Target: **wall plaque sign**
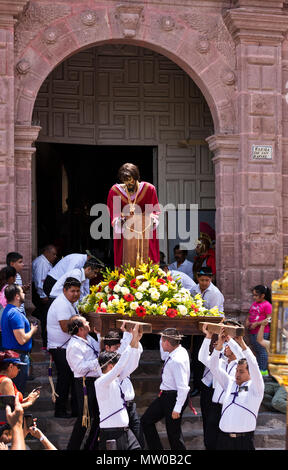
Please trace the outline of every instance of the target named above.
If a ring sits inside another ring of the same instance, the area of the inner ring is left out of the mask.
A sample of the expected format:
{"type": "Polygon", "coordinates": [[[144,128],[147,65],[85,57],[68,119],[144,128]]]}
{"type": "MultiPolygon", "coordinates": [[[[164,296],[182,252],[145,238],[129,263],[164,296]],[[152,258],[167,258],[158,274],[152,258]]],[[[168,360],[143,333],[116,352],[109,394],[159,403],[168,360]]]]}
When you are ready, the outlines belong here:
{"type": "Polygon", "coordinates": [[[272,160],[273,154],[273,149],[272,145],[252,145],[252,160],[272,160]]]}

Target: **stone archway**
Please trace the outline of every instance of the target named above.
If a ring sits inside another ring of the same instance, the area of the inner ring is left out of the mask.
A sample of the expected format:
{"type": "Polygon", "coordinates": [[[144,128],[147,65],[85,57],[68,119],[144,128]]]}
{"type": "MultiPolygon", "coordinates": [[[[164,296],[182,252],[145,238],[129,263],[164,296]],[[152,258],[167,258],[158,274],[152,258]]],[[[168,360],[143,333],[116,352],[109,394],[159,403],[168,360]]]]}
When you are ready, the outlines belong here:
{"type": "MultiPolygon", "coordinates": [[[[223,191],[223,174],[228,163],[229,171],[235,172],[238,158],[238,138],[235,134],[237,127],[235,108],[236,96],[236,56],[235,45],[224,23],[219,7],[204,13],[195,8],[168,7],[164,12],[160,6],[154,4],[136,5],[118,5],[112,1],[109,5],[99,5],[92,9],[88,1],[76,6],[68,1],[60,4],[49,4],[42,2],[29,2],[18,19],[15,29],[15,152],[23,135],[23,128],[27,127],[34,136],[30,144],[25,140],[26,153],[33,153],[32,141],[36,140],[39,129],[30,126],[35,99],[42,83],[51,71],[61,62],[76,52],[95,45],[110,43],[139,45],[153,50],[171,59],[189,75],[201,90],[210,109],[214,122],[215,136],[225,136],[224,148],[218,146],[221,139],[215,137],[209,144],[212,150],[217,149],[216,170],[216,221],[219,282],[220,287],[225,291],[225,277],[221,274],[220,253],[225,252],[226,240],[218,236],[225,222],[225,213],[220,206],[225,204],[221,199],[220,191],[223,191]],[[228,135],[232,136],[233,145],[226,145],[228,135]],[[224,165],[218,153],[224,154],[224,165]]],[[[26,200],[30,200],[31,172],[27,171],[30,164],[27,160],[25,187],[26,200]]],[[[25,214],[28,226],[32,226],[31,203],[26,206],[25,214]]],[[[23,187],[16,186],[16,201],[23,192],[23,187]]],[[[16,230],[16,241],[22,239],[22,235],[16,230]]],[[[31,249],[27,250],[27,259],[31,259],[31,249]]],[[[234,290],[230,288],[229,295],[235,297],[234,290]]],[[[227,192],[234,192],[229,183],[227,192]]]]}

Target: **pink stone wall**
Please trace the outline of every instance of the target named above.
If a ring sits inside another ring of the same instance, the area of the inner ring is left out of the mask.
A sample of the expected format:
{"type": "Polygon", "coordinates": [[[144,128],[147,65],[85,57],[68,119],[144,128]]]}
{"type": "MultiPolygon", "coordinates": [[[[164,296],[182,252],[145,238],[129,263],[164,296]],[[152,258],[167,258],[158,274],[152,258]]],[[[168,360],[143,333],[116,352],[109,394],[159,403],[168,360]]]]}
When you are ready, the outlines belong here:
{"type": "Polygon", "coordinates": [[[37,137],[38,129],[31,128],[31,117],[36,96],[43,81],[58,64],[81,49],[106,42],[132,44],[147,47],[167,56],[185,70],[200,88],[207,101],[213,116],[215,135],[207,140],[215,155],[216,193],[217,268],[220,288],[224,293],[230,311],[246,311],[250,303],[249,289],[258,283],[268,284],[281,273],[284,252],[288,247],[288,223],[287,200],[288,160],[286,83],[288,79],[286,33],[288,29],[285,3],[279,0],[213,0],[186,0],[170,2],[149,0],[142,3],[68,0],[57,3],[46,0],[25,1],[7,2],[6,11],[0,9],[0,82],[0,183],[2,189],[0,199],[0,234],[1,264],[6,252],[13,249],[24,250],[28,266],[31,253],[31,165],[32,143],[37,137]],[[252,145],[271,145],[273,154],[271,160],[259,161],[252,160],[252,145]],[[29,138],[23,141],[22,126],[27,126],[29,138]],[[13,26],[15,31],[14,67],[12,62],[13,52],[13,26]],[[14,123],[16,127],[16,148],[14,153],[14,123]],[[12,20],[19,11],[15,27],[12,20]]]}

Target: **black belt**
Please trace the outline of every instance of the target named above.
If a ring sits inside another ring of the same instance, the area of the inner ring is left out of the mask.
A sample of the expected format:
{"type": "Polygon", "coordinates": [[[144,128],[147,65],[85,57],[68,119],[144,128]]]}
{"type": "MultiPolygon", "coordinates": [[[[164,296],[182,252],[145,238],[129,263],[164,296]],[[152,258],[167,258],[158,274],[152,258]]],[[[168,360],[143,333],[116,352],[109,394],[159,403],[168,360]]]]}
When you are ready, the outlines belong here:
{"type": "Polygon", "coordinates": [[[254,431],[249,432],[235,433],[226,433],[222,431],[221,432],[221,433],[231,438],[234,438],[248,436],[253,436],[254,432],[254,431]]]}
{"type": "Polygon", "coordinates": [[[173,393],[173,394],[177,393],[177,390],[160,390],[160,395],[165,394],[163,393],[167,394],[171,393],[169,394],[173,393]]]}
{"type": "Polygon", "coordinates": [[[126,432],[129,430],[129,427],[116,427],[112,428],[100,428],[100,431],[105,432],[121,431],[126,432]]]}
{"type": "Polygon", "coordinates": [[[130,406],[129,407],[133,405],[134,404],[134,400],[128,400],[130,401],[125,401],[126,406],[130,406]]]}

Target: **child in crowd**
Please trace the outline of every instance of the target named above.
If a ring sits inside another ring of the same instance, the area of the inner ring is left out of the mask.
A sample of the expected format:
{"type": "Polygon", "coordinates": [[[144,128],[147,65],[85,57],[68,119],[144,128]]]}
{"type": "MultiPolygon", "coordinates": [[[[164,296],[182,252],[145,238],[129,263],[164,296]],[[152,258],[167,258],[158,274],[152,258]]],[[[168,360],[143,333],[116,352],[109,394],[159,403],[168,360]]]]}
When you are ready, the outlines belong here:
{"type": "Polygon", "coordinates": [[[7,300],[4,293],[5,289],[7,285],[12,284],[16,282],[16,270],[14,267],[10,266],[6,266],[0,270],[0,312],[2,309],[1,307],[5,308],[7,304],[7,300]]]}
{"type": "MultiPolygon", "coordinates": [[[[246,327],[248,328],[251,345],[255,353],[260,370],[263,376],[268,376],[268,371],[267,369],[268,365],[268,355],[266,349],[257,342],[257,335],[262,321],[271,315],[272,311],[271,296],[271,290],[267,286],[261,285],[257,285],[252,289],[252,293],[254,301],[250,307],[249,314],[246,320],[246,327]]],[[[268,323],[264,331],[264,339],[269,339],[270,327],[268,323]]]]}

